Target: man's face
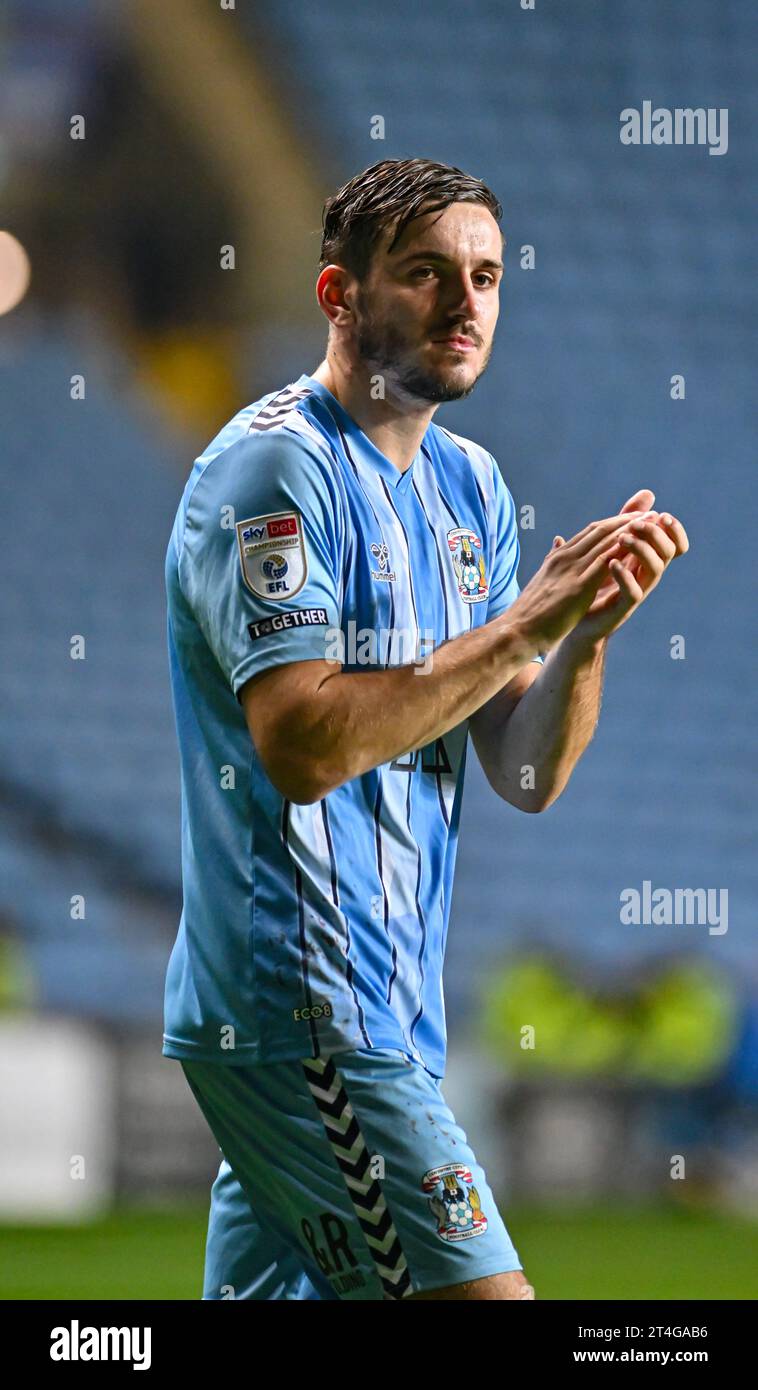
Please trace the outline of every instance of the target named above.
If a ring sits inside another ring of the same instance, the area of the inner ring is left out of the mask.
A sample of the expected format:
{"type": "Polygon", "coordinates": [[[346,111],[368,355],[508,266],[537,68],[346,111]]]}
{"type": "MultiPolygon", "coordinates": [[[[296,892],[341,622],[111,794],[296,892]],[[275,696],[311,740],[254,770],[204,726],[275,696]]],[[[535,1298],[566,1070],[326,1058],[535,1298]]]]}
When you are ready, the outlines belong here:
{"type": "Polygon", "coordinates": [[[460,399],[470,393],[489,362],[499,307],[499,286],[502,275],[502,240],[498,224],[486,207],[475,203],[457,202],[440,212],[425,214],[411,221],[393,251],[387,254],[395,231],[386,232],[375,249],[367,279],[359,286],[354,303],[356,318],[355,348],[372,373],[383,375],[389,390],[416,400],[438,403],[460,399]]]}

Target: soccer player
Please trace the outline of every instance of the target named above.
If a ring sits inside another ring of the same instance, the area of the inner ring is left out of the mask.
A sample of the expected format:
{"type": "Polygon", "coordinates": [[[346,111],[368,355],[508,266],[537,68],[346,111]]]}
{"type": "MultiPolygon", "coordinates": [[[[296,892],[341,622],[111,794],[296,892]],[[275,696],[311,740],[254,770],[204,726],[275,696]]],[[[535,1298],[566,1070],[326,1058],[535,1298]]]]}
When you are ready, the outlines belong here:
{"type": "Polygon", "coordinates": [[[491,357],[502,272],[501,204],[481,181],[449,166],[414,159],[382,161],[356,176],[326,203],[317,297],[329,324],[326,356],[316,369],[238,412],[194,464],[177,514],[166,562],[170,666],[182,771],[183,912],[167,975],[163,1053],[177,1059],[221,1149],[222,1163],[212,1188],[203,1297],[207,1299],[534,1299],[482,1168],[442,1095],[446,1042],[442,977],[468,733],[494,792],[524,812],[539,813],[558,798],[596,727],[606,640],[641,604],[688,541],[678,519],[652,511],[653,493],[640,491],[615,515],[591,522],[567,542],[560,536],[524,591],[518,585],[519,541],[514,501],[490,452],[432,422],[438,404],[469,396],[491,357]]]}

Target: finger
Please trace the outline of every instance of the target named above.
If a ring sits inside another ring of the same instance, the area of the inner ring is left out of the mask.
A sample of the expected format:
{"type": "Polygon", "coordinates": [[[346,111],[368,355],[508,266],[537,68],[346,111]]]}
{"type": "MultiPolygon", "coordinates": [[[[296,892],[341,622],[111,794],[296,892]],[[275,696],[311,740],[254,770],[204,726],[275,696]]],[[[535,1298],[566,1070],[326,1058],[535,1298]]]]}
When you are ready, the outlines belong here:
{"type": "Polygon", "coordinates": [[[565,545],[565,539],[559,535],[554,537],[552,549],[560,548],[558,547],[565,545]]]}
{"type": "Polygon", "coordinates": [[[653,510],[642,508],[637,510],[624,510],[613,516],[589,523],[581,531],[571,538],[567,544],[572,545],[583,541],[601,528],[612,528],[614,524],[628,523],[635,519],[657,519],[658,513],[653,510]]]}
{"type": "Polygon", "coordinates": [[[611,571],[619,586],[623,600],[631,608],[645,597],[644,593],[631,571],[624,566],[620,560],[612,559],[609,565],[611,571]]]}
{"type": "Polygon", "coordinates": [[[655,494],[649,489],[642,488],[632,496],[628,500],[621,509],[621,513],[628,513],[635,510],[648,511],[652,509],[655,498],[655,494]]]}
{"type": "Polygon", "coordinates": [[[620,519],[618,526],[613,530],[604,534],[593,545],[591,536],[587,543],[577,549],[574,553],[582,555],[585,560],[592,560],[599,554],[605,554],[606,558],[613,552],[622,556],[628,552],[622,546],[619,550],[622,534],[633,534],[632,527],[635,523],[630,524],[628,519],[620,519]]]}
{"type": "MultiPolygon", "coordinates": [[[[591,562],[581,575],[580,582],[584,583],[590,575],[594,575],[599,570],[610,568],[612,561],[617,560],[634,575],[647,566],[653,569],[654,577],[659,577],[665,567],[657,553],[649,546],[647,555],[639,547],[640,538],[627,531],[620,536],[612,535],[607,538],[584,557],[585,561],[591,562]],[[628,536],[628,543],[623,543],[623,536],[628,536]]],[[[643,548],[646,543],[641,541],[643,548]]]]}
{"type": "Polygon", "coordinates": [[[665,568],[666,562],[650,544],[639,536],[625,534],[621,539],[621,544],[625,546],[628,551],[632,551],[644,564],[654,579],[660,578],[665,568]]]}
{"type": "Polygon", "coordinates": [[[590,557],[616,533],[629,526],[631,514],[627,514],[623,516],[618,515],[592,524],[566,544],[565,550],[571,553],[572,557],[581,556],[590,557]]]}
{"type": "Polygon", "coordinates": [[[637,556],[618,541],[603,554],[602,558],[608,566],[610,574],[612,575],[611,564],[611,560],[617,560],[636,577],[641,562],[637,556]]]}
{"type": "Polygon", "coordinates": [[[590,592],[596,591],[606,578],[610,567],[617,562],[614,556],[609,560],[608,553],[604,552],[595,558],[580,575],[580,583],[582,588],[587,587],[590,592]]]}
{"type": "Polygon", "coordinates": [[[689,540],[685,529],[681,522],[669,513],[662,514],[658,523],[660,527],[664,528],[674,541],[677,554],[685,554],[689,549],[689,540]]]}
{"type": "MultiPolygon", "coordinates": [[[[649,543],[661,556],[666,564],[676,555],[676,543],[658,523],[633,522],[628,529],[630,533],[649,543]]],[[[623,534],[620,540],[623,545],[623,534]]]]}
{"type": "MultiPolygon", "coordinates": [[[[610,527],[615,522],[624,522],[628,523],[636,513],[627,513],[622,517],[620,513],[614,517],[610,517],[588,523],[581,531],[572,536],[566,544],[573,546],[578,542],[587,537],[599,527],[606,525],[610,527]]],[[[641,516],[646,515],[645,511],[641,511],[635,515],[641,516]]]]}
{"type": "Polygon", "coordinates": [[[636,556],[618,541],[617,541],[609,552],[606,553],[606,559],[609,563],[611,558],[619,559],[624,566],[634,572],[639,562],[636,556]]]}

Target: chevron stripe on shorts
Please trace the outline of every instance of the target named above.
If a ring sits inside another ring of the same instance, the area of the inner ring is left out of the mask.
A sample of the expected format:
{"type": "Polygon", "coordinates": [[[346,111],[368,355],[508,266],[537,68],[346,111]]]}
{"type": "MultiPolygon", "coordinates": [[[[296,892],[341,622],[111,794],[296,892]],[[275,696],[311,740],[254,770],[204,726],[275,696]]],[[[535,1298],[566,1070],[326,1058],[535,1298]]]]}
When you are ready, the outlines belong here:
{"type": "Polygon", "coordinates": [[[330,1057],[301,1060],[311,1093],[321,1114],[327,1136],[342,1173],[361,1228],[373,1257],[386,1299],[400,1300],[412,1292],[410,1276],[400,1242],[378,1180],[369,1172],[371,1157],[340,1075],[330,1057]]]}

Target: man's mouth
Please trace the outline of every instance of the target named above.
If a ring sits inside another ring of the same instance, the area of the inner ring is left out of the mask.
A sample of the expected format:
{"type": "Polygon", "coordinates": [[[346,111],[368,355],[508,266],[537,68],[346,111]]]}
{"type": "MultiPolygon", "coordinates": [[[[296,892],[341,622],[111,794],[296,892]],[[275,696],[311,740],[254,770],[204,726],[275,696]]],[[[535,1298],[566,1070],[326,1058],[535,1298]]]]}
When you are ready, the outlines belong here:
{"type": "Polygon", "coordinates": [[[469,336],[460,334],[451,334],[443,337],[433,338],[432,341],[449,347],[454,350],[467,352],[474,349],[475,345],[474,341],[469,336]]]}

